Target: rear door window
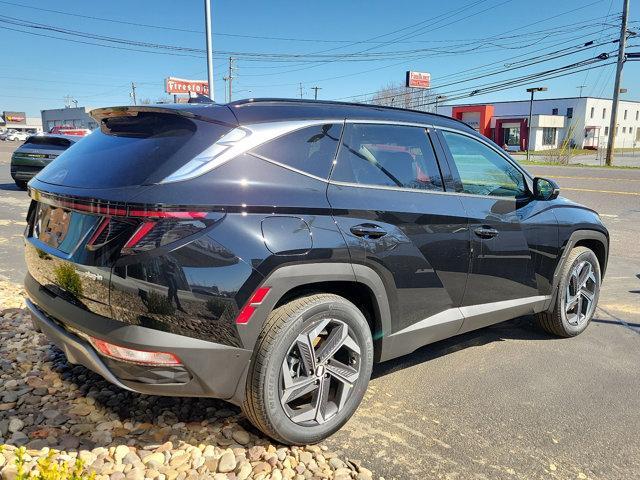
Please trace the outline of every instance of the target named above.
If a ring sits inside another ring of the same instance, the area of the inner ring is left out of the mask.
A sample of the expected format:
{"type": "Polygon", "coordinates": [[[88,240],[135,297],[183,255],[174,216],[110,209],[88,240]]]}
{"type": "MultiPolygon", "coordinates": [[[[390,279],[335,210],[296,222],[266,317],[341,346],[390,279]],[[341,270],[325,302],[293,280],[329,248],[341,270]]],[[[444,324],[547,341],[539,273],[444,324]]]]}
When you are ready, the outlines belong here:
{"type": "Polygon", "coordinates": [[[432,144],[425,128],[408,126],[371,124],[348,124],[345,128],[343,140],[332,176],[332,180],[365,185],[374,185],[422,190],[443,190],[442,180],[432,144]]]}
{"type": "Polygon", "coordinates": [[[284,135],[255,148],[252,152],[269,160],[277,162],[324,179],[328,178],[332,163],[338,147],[342,126],[341,124],[323,124],[300,129],[284,135]]]}
{"type": "Polygon", "coordinates": [[[44,182],[69,186],[91,188],[107,188],[149,184],[159,182],[195,157],[214,143],[232,128],[225,125],[180,116],[175,114],[160,112],[140,112],[136,115],[106,118],[102,121],[100,129],[81,139],[42,171],[36,178],[44,182]]]}

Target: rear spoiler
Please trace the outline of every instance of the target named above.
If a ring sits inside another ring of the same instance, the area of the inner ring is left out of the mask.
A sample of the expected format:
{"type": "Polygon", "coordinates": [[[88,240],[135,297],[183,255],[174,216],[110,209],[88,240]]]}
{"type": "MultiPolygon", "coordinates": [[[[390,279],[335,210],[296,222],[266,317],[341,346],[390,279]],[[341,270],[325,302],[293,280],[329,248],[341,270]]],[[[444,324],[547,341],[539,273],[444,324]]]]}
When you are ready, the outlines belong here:
{"type": "Polygon", "coordinates": [[[236,117],[226,105],[209,103],[205,104],[177,104],[155,105],[125,106],[119,106],[93,109],[89,113],[94,119],[100,123],[105,119],[112,117],[135,116],[142,112],[147,112],[181,116],[186,118],[221,124],[231,127],[236,127],[238,124],[236,117]]]}

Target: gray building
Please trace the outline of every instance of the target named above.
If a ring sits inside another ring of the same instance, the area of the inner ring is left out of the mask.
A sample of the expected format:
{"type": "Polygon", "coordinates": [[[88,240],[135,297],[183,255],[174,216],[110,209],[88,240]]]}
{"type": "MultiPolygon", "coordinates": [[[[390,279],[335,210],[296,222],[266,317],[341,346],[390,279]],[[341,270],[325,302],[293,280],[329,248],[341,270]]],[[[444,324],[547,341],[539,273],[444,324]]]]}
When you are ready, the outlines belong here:
{"type": "Polygon", "coordinates": [[[93,108],[87,107],[70,107],[68,108],[41,110],[42,126],[46,133],[56,126],[71,126],[77,128],[96,129],[98,126],[97,122],[87,113],[93,108]]]}

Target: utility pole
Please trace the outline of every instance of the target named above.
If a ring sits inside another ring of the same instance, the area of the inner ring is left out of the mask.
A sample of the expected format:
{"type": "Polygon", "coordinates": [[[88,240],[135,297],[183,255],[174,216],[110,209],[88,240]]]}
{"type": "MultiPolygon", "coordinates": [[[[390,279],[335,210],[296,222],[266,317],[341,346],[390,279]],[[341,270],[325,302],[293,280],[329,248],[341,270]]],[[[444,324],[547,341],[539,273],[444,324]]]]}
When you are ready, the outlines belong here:
{"type": "Polygon", "coordinates": [[[211,25],[211,9],[210,0],[204,0],[205,6],[205,26],[207,61],[208,84],[209,88],[209,97],[213,102],[214,98],[214,89],[213,66],[212,38],[211,25]]]}
{"type": "Polygon", "coordinates": [[[312,88],[314,91],[314,100],[317,100],[318,96],[318,90],[320,90],[323,88],[316,86],[312,87],[312,88]]]}
{"type": "Polygon", "coordinates": [[[299,85],[300,93],[300,97],[302,100],[303,96],[303,88],[302,83],[301,81],[299,85]]]}
{"type": "Polygon", "coordinates": [[[228,76],[223,78],[223,80],[228,81],[228,102],[232,102],[232,81],[234,77],[233,74],[234,67],[233,66],[234,58],[230,56],[229,59],[228,76]]]}
{"type": "Polygon", "coordinates": [[[134,82],[131,82],[131,97],[134,105],[137,105],[136,96],[136,86],[134,82]]]}
{"type": "Polygon", "coordinates": [[[547,91],[547,87],[534,87],[532,88],[528,88],[525,90],[531,94],[530,99],[530,107],[529,112],[528,123],[527,127],[528,129],[527,142],[526,159],[528,162],[530,155],[530,149],[532,126],[531,128],[532,120],[532,109],[534,97],[534,93],[537,92],[547,91]]]}
{"type": "Polygon", "coordinates": [[[623,7],[617,64],[612,103],[611,116],[609,130],[609,139],[606,152],[605,163],[607,166],[611,166],[615,143],[618,106],[620,89],[622,78],[623,67],[625,58],[625,51],[627,32],[627,27],[629,4],[629,0],[623,0],[623,7]]]}
{"type": "Polygon", "coordinates": [[[587,86],[587,85],[582,84],[584,85],[580,85],[575,88],[578,88],[579,90],[579,98],[582,98],[583,88],[587,86]]]}
{"type": "Polygon", "coordinates": [[[438,114],[438,110],[439,102],[442,102],[448,98],[444,95],[437,95],[435,98],[435,113],[438,114]]]}

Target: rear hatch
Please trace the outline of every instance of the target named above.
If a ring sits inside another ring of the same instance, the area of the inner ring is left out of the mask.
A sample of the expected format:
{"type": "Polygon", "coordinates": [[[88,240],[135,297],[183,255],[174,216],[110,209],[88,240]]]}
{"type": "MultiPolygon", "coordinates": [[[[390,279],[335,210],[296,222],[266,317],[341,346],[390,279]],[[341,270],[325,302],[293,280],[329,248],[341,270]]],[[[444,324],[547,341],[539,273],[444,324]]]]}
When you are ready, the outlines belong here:
{"type": "Polygon", "coordinates": [[[187,111],[145,106],[140,108],[101,109],[95,116],[100,122],[101,128],[71,147],[39,173],[28,186],[32,200],[28,216],[26,260],[29,273],[50,292],[97,314],[110,316],[109,287],[112,268],[120,257],[132,253],[132,241],[141,239],[153,223],[154,232],[173,227],[177,221],[190,220],[188,208],[176,205],[130,203],[132,198],[173,172],[198,155],[231,129],[233,125],[196,115],[187,111]]]}

